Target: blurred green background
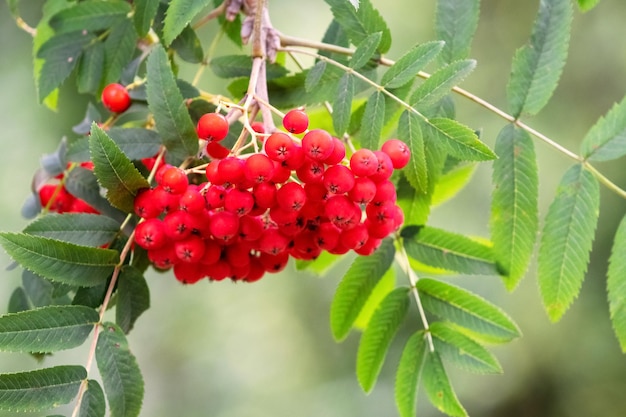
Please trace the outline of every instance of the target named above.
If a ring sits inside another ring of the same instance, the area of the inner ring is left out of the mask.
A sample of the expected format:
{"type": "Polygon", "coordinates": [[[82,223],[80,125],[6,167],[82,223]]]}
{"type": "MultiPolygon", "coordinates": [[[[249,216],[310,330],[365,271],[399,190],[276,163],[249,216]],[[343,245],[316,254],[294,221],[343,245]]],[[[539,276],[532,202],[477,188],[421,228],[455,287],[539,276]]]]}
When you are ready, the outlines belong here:
{"type": "MultiPolygon", "coordinates": [[[[142,416],[282,417],[303,416],[345,417],[394,416],[393,381],[401,343],[394,344],[373,394],[363,395],[354,374],[358,335],[355,331],[343,344],[334,343],[328,326],[329,304],[345,265],[340,265],[324,278],[294,271],[291,265],[285,273],[269,276],[254,285],[210,284],[182,287],[170,275],[149,274],[153,307],[141,317],[128,339],[144,374],[146,392],[142,416]]],[[[610,328],[605,292],[607,259],[615,227],[626,211],[624,201],[603,189],[601,214],[592,260],[581,296],[559,324],[550,324],[540,304],[533,265],[517,291],[508,294],[496,277],[456,277],[454,283],[476,291],[505,309],[519,324],[525,337],[493,350],[504,366],[504,376],[475,376],[449,369],[453,382],[461,401],[472,416],[542,417],[623,417],[626,413],[626,361],[610,328]]],[[[71,126],[81,121],[86,98],[74,95],[66,88],[62,90],[60,112],[54,113],[37,104],[32,76],[31,38],[11,21],[5,2],[0,2],[0,117],[2,150],[0,154],[0,230],[18,231],[28,223],[19,214],[41,154],[53,151],[62,136],[71,134],[71,126]]],[[[548,107],[529,124],[575,151],[588,128],[626,93],[626,1],[602,0],[597,8],[586,14],[575,13],[569,59],[560,85],[548,107]]],[[[480,25],[473,44],[472,54],[479,66],[462,86],[499,106],[505,106],[505,87],[514,50],[527,40],[539,1],[482,0],[480,25]]],[[[490,189],[490,164],[481,165],[470,184],[458,197],[433,211],[431,224],[464,233],[487,236],[490,189]]],[[[372,1],[390,25],[394,43],[388,56],[395,59],[415,43],[433,40],[434,0],[372,1]]],[[[272,23],[284,33],[319,40],[331,16],[323,0],[305,2],[270,0],[272,23]]],[[[541,211],[544,216],[560,178],[572,161],[537,141],[541,183],[541,211]]],[[[482,131],[484,140],[491,145],[503,122],[488,112],[459,98],[457,102],[460,121],[482,131]]],[[[0,372],[34,369],[41,365],[26,355],[0,353],[0,372]]],[[[12,289],[20,283],[20,272],[2,270],[0,282],[0,309],[3,313],[12,289]]],[[[86,363],[86,347],[46,358],[45,365],[86,363]]],[[[599,164],[599,168],[625,189],[626,174],[622,162],[599,164]]],[[[39,16],[42,0],[22,1],[21,12],[28,23],[35,24],[39,16]]],[[[396,339],[403,342],[419,324],[415,310],[396,339]]],[[[420,393],[419,416],[441,416],[420,393]]],[[[202,31],[208,44],[215,26],[202,31]]],[[[2,252],[0,265],[9,265],[10,259],[2,252]]],[[[59,413],[69,414],[68,408],[58,408],[59,413]]]]}

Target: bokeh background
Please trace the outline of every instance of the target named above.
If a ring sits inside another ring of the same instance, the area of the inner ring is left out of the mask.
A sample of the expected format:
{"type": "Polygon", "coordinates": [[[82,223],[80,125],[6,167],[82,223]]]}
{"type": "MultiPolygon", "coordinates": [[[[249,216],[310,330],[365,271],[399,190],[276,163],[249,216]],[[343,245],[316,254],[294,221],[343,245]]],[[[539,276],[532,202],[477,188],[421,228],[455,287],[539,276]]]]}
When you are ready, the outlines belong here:
{"type": "MultiPolygon", "coordinates": [[[[128,339],[143,372],[146,392],[142,416],[280,417],[307,416],[339,417],[396,416],[392,380],[402,344],[394,344],[373,393],[363,395],[354,374],[358,335],[355,331],[343,344],[334,343],[329,328],[329,305],[337,284],[348,265],[342,263],[323,278],[306,273],[296,273],[291,265],[283,274],[269,276],[255,285],[203,284],[183,288],[169,274],[148,274],[153,307],[141,317],[128,339]]],[[[496,277],[454,277],[453,282],[475,291],[504,308],[520,324],[524,337],[510,344],[492,349],[504,366],[504,376],[477,376],[449,369],[457,394],[471,415],[485,417],[621,417],[626,415],[626,361],[610,328],[605,292],[607,260],[615,228],[626,211],[625,201],[603,189],[600,220],[590,266],[580,297],[559,324],[550,324],[540,304],[533,265],[517,291],[508,294],[496,277]]],[[[32,75],[31,38],[12,22],[5,1],[0,4],[0,230],[19,231],[28,223],[19,213],[41,154],[53,151],[61,138],[82,119],[86,98],[72,94],[70,87],[62,90],[60,111],[55,113],[37,104],[32,75]]],[[[626,1],[602,0],[597,8],[586,14],[575,13],[569,58],[560,85],[548,107],[528,123],[575,151],[588,128],[626,93],[626,1]]],[[[478,60],[478,68],[462,86],[497,105],[506,106],[504,93],[514,50],[527,40],[539,0],[482,0],[480,25],[470,55],[478,60]]],[[[460,232],[487,237],[490,190],[490,164],[481,165],[469,186],[455,198],[434,210],[430,223],[460,232]]],[[[434,0],[372,0],[389,24],[394,42],[389,58],[397,58],[413,44],[433,39],[434,0]]],[[[319,40],[331,16],[323,0],[302,1],[270,0],[271,14],[275,26],[287,34],[319,40]]],[[[537,141],[541,183],[540,210],[544,216],[562,174],[572,163],[565,157],[537,141]]],[[[459,120],[482,131],[484,140],[491,146],[504,121],[459,97],[457,101],[459,120]]],[[[20,283],[20,272],[4,270],[10,258],[0,253],[0,311],[4,312],[12,289],[20,283]]],[[[0,372],[28,370],[42,366],[29,356],[0,352],[0,372]]],[[[86,363],[85,347],[47,357],[44,365],[86,363]]],[[[626,174],[623,161],[597,165],[618,184],[626,188],[626,174]]],[[[34,25],[40,15],[41,0],[22,1],[21,10],[26,21],[34,25]]],[[[396,339],[403,342],[419,323],[415,310],[396,339]]],[[[421,393],[418,408],[419,416],[439,416],[421,393]]],[[[215,30],[211,25],[201,33],[208,44],[215,30]]],[[[225,39],[219,48],[226,54],[231,46],[225,39]]],[[[206,79],[211,88],[223,88],[216,80],[206,79]]],[[[57,412],[68,415],[70,409],[60,407],[57,412]]]]}

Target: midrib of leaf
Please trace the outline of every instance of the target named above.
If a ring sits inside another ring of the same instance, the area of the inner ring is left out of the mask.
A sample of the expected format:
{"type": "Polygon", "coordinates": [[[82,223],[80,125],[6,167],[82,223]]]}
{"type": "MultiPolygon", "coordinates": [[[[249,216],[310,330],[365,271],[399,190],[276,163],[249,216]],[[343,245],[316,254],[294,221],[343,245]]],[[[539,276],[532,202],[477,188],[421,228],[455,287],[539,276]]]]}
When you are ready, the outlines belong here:
{"type": "Polygon", "coordinates": [[[112,158],[111,160],[109,153],[104,147],[102,141],[98,140],[97,145],[100,149],[102,157],[104,156],[109,166],[115,175],[118,181],[129,194],[134,194],[135,190],[130,189],[128,186],[124,176],[120,175],[119,171],[117,168],[112,158]]]}

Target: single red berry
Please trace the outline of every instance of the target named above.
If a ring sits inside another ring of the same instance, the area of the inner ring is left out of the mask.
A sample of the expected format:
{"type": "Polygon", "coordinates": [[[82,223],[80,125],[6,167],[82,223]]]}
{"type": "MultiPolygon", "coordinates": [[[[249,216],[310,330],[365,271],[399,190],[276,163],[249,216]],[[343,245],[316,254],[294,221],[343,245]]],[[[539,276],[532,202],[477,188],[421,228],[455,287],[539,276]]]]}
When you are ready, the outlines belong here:
{"type": "Polygon", "coordinates": [[[158,186],[153,189],[154,200],[157,206],[160,213],[166,212],[165,213],[169,212],[173,210],[177,210],[180,204],[180,194],[174,194],[169,192],[161,186],[158,186]]]}
{"type": "Polygon", "coordinates": [[[219,241],[228,241],[238,234],[239,226],[239,218],[236,214],[226,211],[216,212],[211,218],[211,221],[209,225],[209,229],[212,235],[219,241]]]}
{"type": "Polygon", "coordinates": [[[322,249],[328,251],[332,250],[339,242],[341,230],[330,222],[324,222],[319,225],[315,239],[317,246],[322,249]]]}
{"type": "Polygon", "coordinates": [[[353,173],[348,167],[341,165],[335,165],[328,167],[324,173],[323,183],[327,190],[332,194],[343,194],[350,191],[353,187],[355,183],[355,178],[353,173]]]}
{"type": "Polygon", "coordinates": [[[352,228],[361,221],[361,211],[358,205],[352,201],[345,195],[334,195],[329,197],[325,203],[325,214],[333,224],[343,230],[352,228]]]}
{"type": "Polygon", "coordinates": [[[71,212],[78,213],[99,214],[99,212],[86,202],[83,200],[78,198],[74,198],[71,204],[69,211],[71,212]]]}
{"type": "Polygon", "coordinates": [[[167,237],[164,225],[160,219],[148,219],[138,224],[135,230],[135,242],[144,249],[157,249],[163,246],[167,243],[167,237]]]}
{"type": "Polygon", "coordinates": [[[378,160],[374,152],[368,149],[362,148],[353,153],[350,159],[350,167],[354,174],[354,175],[362,177],[371,175],[375,173],[378,166],[378,160]]]}
{"type": "Polygon", "coordinates": [[[227,188],[231,185],[238,185],[246,179],[244,167],[245,161],[236,157],[228,157],[221,160],[217,167],[217,180],[212,183],[217,184],[223,184],[227,188]]]}
{"type": "Polygon", "coordinates": [[[204,273],[208,276],[210,280],[215,281],[221,281],[230,276],[231,274],[231,268],[230,264],[226,261],[221,259],[214,264],[207,266],[205,265],[203,269],[204,273]]]}
{"type": "Polygon", "coordinates": [[[170,268],[177,263],[181,262],[176,255],[176,252],[173,244],[167,244],[157,249],[152,249],[147,251],[148,259],[153,263],[155,267],[165,270],[170,268]]]}
{"type": "Polygon", "coordinates": [[[275,183],[285,183],[290,179],[292,171],[280,162],[274,161],[274,172],[272,176],[271,181],[275,183]]]}
{"type": "Polygon", "coordinates": [[[276,203],[276,192],[277,192],[275,184],[271,182],[264,182],[255,185],[253,189],[253,195],[255,200],[255,204],[259,207],[266,209],[273,207],[276,203]]]}
{"type": "Polygon", "coordinates": [[[193,189],[190,186],[181,196],[179,201],[180,209],[185,211],[189,213],[200,213],[206,206],[206,202],[204,197],[201,192],[197,189],[193,189]]]}
{"type": "Polygon", "coordinates": [[[42,207],[46,207],[51,211],[60,213],[69,212],[75,199],[75,197],[68,192],[65,187],[59,184],[45,184],[39,191],[39,196],[42,207]]]}
{"type": "Polygon", "coordinates": [[[393,173],[393,164],[390,157],[385,153],[381,151],[373,151],[378,161],[378,165],[374,174],[369,175],[369,178],[377,183],[389,179],[393,173]]]}
{"type": "Polygon", "coordinates": [[[228,246],[224,250],[224,257],[227,262],[232,266],[242,266],[250,264],[250,244],[247,242],[239,242],[228,246]]]}
{"type": "Polygon", "coordinates": [[[223,208],[226,195],[226,191],[223,186],[217,185],[212,185],[208,187],[205,196],[206,202],[209,209],[223,208]]]}
{"type": "Polygon", "coordinates": [[[199,138],[204,139],[210,142],[220,141],[228,135],[229,129],[229,125],[227,120],[221,113],[207,113],[200,117],[197,124],[196,129],[199,138]]]}
{"type": "Polygon", "coordinates": [[[311,130],[305,134],[302,140],[302,147],[306,156],[314,160],[323,161],[332,154],[334,146],[334,141],[332,136],[324,130],[320,129],[314,129],[316,130],[311,130]]]}
{"type": "Polygon", "coordinates": [[[271,159],[269,159],[265,154],[254,154],[246,159],[244,170],[246,178],[256,184],[269,181],[272,178],[274,170],[274,165],[271,159]]]}
{"type": "Polygon", "coordinates": [[[243,278],[243,281],[248,282],[255,282],[259,280],[263,277],[265,273],[265,269],[261,263],[257,258],[252,258],[249,266],[249,270],[247,276],[243,278]]]}
{"type": "Polygon", "coordinates": [[[187,189],[189,183],[187,175],[184,170],[176,167],[169,167],[164,171],[162,176],[158,184],[162,186],[164,190],[170,193],[175,194],[180,194],[184,193],[187,189]]]}
{"type": "Polygon", "coordinates": [[[376,249],[381,245],[382,241],[382,239],[376,238],[370,236],[368,240],[366,242],[361,248],[355,249],[356,253],[362,256],[368,256],[375,252],[376,249]]]}
{"type": "Polygon", "coordinates": [[[300,211],[306,202],[306,193],[304,189],[300,184],[293,182],[288,182],[278,189],[275,197],[280,208],[286,211],[300,211]]]}
{"type": "Polygon", "coordinates": [[[376,193],[374,197],[371,202],[375,204],[378,204],[389,201],[395,203],[397,199],[396,187],[390,180],[385,180],[380,182],[376,183],[376,193]]]}
{"type": "Polygon", "coordinates": [[[355,181],[354,187],[348,192],[348,197],[353,201],[359,204],[365,205],[369,203],[373,200],[376,195],[377,189],[376,183],[375,183],[370,179],[366,177],[357,177],[355,181]]]}
{"type": "Polygon", "coordinates": [[[296,171],[296,175],[302,182],[307,183],[311,183],[322,182],[324,174],[325,168],[323,162],[317,161],[307,158],[304,162],[296,171]]]}
{"type": "Polygon", "coordinates": [[[224,209],[235,214],[240,217],[247,214],[252,210],[255,201],[253,195],[250,191],[237,189],[236,188],[227,191],[224,202],[224,209]]]}
{"type": "Polygon", "coordinates": [[[153,218],[159,216],[161,213],[161,209],[156,199],[156,194],[154,189],[142,189],[137,195],[134,200],[134,212],[139,216],[146,219],[149,218],[153,218]]]}
{"type": "Polygon", "coordinates": [[[301,166],[305,161],[306,157],[303,148],[298,144],[294,143],[294,147],[291,151],[291,153],[282,164],[291,170],[295,170],[301,167],[301,166]]]}
{"type": "Polygon", "coordinates": [[[202,269],[198,263],[179,262],[175,264],[173,268],[175,277],[178,281],[184,284],[193,284],[199,281],[204,277],[202,269]]]}
{"type": "Polygon", "coordinates": [[[193,228],[191,223],[192,221],[192,215],[185,211],[181,210],[170,211],[163,219],[164,230],[168,238],[175,240],[180,240],[185,239],[191,235],[193,228]]]}
{"type": "Polygon", "coordinates": [[[275,161],[284,161],[289,158],[295,145],[292,139],[287,134],[280,132],[275,132],[266,139],[264,146],[265,151],[269,158],[275,161]]]}
{"type": "Polygon", "coordinates": [[[220,260],[222,253],[223,247],[213,239],[204,239],[204,253],[200,261],[202,263],[206,265],[210,265],[214,264],[220,260]]]}
{"type": "Polygon", "coordinates": [[[282,234],[278,229],[274,228],[270,228],[262,235],[258,242],[258,249],[262,252],[268,254],[277,255],[285,252],[289,243],[290,243],[290,239],[282,234]]]}
{"type": "Polygon", "coordinates": [[[285,129],[291,133],[298,134],[302,133],[308,128],[309,120],[308,115],[302,110],[298,109],[294,109],[287,112],[284,117],[282,122],[285,129]]]}
{"type": "Polygon", "coordinates": [[[189,263],[195,263],[200,262],[204,254],[205,248],[205,244],[202,238],[192,235],[187,238],[183,240],[177,241],[174,244],[175,251],[177,256],[181,261],[189,263]]]}
{"type": "Polygon", "coordinates": [[[261,263],[267,272],[272,273],[276,273],[282,271],[286,266],[289,259],[289,255],[286,251],[278,254],[261,253],[258,259],[261,263]]]}
{"type": "Polygon", "coordinates": [[[126,88],[120,84],[112,83],[105,87],[102,92],[101,99],[104,106],[110,111],[116,113],[121,113],[127,110],[131,104],[131,98],[126,88]]]}
{"type": "Polygon", "coordinates": [[[406,143],[398,139],[390,139],[385,142],[382,146],[381,150],[386,153],[390,157],[393,164],[394,169],[400,169],[406,166],[410,159],[410,151],[406,143]]]}
{"type": "Polygon", "coordinates": [[[208,142],[206,145],[206,153],[212,158],[217,159],[221,159],[225,158],[230,154],[230,150],[222,145],[218,142],[208,142]]]}
{"type": "Polygon", "coordinates": [[[262,235],[264,231],[264,227],[262,222],[259,217],[255,217],[248,215],[240,217],[239,230],[238,234],[241,239],[245,241],[252,242],[258,240],[262,235]]]}
{"type": "Polygon", "coordinates": [[[343,142],[339,139],[333,136],[333,142],[334,144],[332,153],[326,158],[323,162],[328,165],[335,165],[341,162],[345,158],[346,154],[345,146],[343,142]]]}
{"type": "Polygon", "coordinates": [[[354,250],[361,248],[367,241],[369,237],[368,229],[366,225],[361,222],[354,227],[350,229],[342,231],[340,238],[340,242],[347,247],[354,250]]]}

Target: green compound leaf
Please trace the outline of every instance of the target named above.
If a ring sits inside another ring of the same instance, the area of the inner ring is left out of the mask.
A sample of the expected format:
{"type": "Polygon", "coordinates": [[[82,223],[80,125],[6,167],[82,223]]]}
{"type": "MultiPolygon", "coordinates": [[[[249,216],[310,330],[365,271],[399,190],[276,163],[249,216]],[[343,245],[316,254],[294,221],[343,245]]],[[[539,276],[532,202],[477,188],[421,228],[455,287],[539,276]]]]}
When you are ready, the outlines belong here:
{"type": "Polygon", "coordinates": [[[440,56],[444,63],[450,63],[462,59],[466,59],[469,55],[471,47],[471,43],[478,24],[479,16],[480,0],[439,0],[437,3],[436,18],[435,22],[436,38],[444,41],[445,45],[440,56]]]}
{"type": "Polygon", "coordinates": [[[19,10],[19,6],[20,0],[7,0],[8,8],[9,6],[9,11],[14,18],[15,18],[20,16],[19,10]]]}
{"type": "Polygon", "coordinates": [[[49,306],[31,310],[0,316],[0,350],[12,352],[35,352],[39,353],[52,352],[73,348],[80,345],[85,341],[95,324],[99,322],[99,314],[93,309],[82,306],[49,306]]]}
{"type": "MultiPolygon", "coordinates": [[[[209,66],[216,76],[223,78],[249,77],[252,67],[252,59],[246,55],[224,55],[211,59],[209,66]]],[[[266,75],[269,80],[285,76],[288,73],[284,66],[275,63],[271,64],[266,64],[266,75]]]]}
{"type": "Polygon", "coordinates": [[[331,7],[331,11],[335,19],[352,42],[356,45],[360,44],[368,36],[377,32],[382,32],[382,37],[378,49],[379,53],[384,53],[388,51],[391,45],[391,36],[390,31],[380,14],[373,6],[370,0],[360,0],[358,9],[345,0],[325,0],[331,7]]]}
{"type": "Polygon", "coordinates": [[[116,309],[116,324],[126,333],[130,332],[139,316],[150,307],[150,297],[149,288],[143,274],[137,269],[126,265],[122,270],[120,274],[117,290],[116,309]]]}
{"type": "Polygon", "coordinates": [[[517,119],[524,113],[531,115],[537,114],[547,103],[556,88],[567,57],[573,8],[570,0],[540,0],[538,15],[534,23],[529,43],[518,50],[513,59],[512,70],[509,82],[507,86],[507,96],[511,112],[517,119]]]}
{"type": "Polygon", "coordinates": [[[599,184],[595,177],[580,165],[575,165],[565,173],[557,190],[555,199],[550,206],[545,221],[538,256],[538,279],[543,302],[549,317],[553,321],[559,320],[579,293],[587,268],[599,212],[599,184]]]}
{"type": "Polygon", "coordinates": [[[580,10],[584,12],[588,11],[595,7],[599,2],[601,0],[577,0],[578,5],[580,10]]]}
{"type": "Polygon", "coordinates": [[[473,70],[476,66],[476,60],[463,60],[454,62],[439,69],[435,72],[422,84],[417,88],[410,98],[410,102],[413,107],[423,110],[428,109],[438,104],[450,91],[454,87],[467,77],[473,70]]]}
{"type": "Polygon", "coordinates": [[[24,268],[53,281],[76,286],[94,286],[104,283],[112,273],[115,266],[119,261],[119,253],[114,250],[86,247],[42,237],[16,233],[0,233],[0,242],[8,254],[24,268]]]}
{"type": "Polygon", "coordinates": [[[363,148],[372,149],[378,149],[385,118],[385,107],[386,109],[385,95],[380,91],[375,91],[367,100],[361,123],[360,143],[363,148]]]}
{"type": "Polygon", "coordinates": [[[355,259],[339,284],[331,305],[330,316],[331,329],[334,337],[337,341],[343,340],[348,334],[376,284],[390,267],[394,259],[395,249],[392,240],[385,239],[379,249],[369,256],[360,256],[355,259]]]}
{"type": "Polygon", "coordinates": [[[87,371],[81,366],[58,366],[27,372],[0,374],[0,410],[16,412],[42,411],[56,407],[61,404],[66,404],[73,400],[77,393],[81,382],[87,378],[87,371]]]}
{"type": "Polygon", "coordinates": [[[495,356],[484,347],[471,338],[455,329],[455,327],[445,322],[436,322],[431,324],[430,329],[433,339],[433,343],[436,351],[440,353],[443,359],[460,368],[467,371],[480,374],[487,374],[502,373],[502,368],[495,356]]]}
{"type": "Polygon", "coordinates": [[[91,246],[98,247],[110,242],[119,231],[120,225],[117,221],[105,216],[93,214],[77,213],[65,213],[63,214],[50,214],[40,217],[28,225],[22,232],[32,235],[40,236],[85,246],[91,246]]]}
{"type": "Polygon", "coordinates": [[[139,190],[151,187],[147,181],[115,143],[103,130],[94,123],[91,130],[91,134],[89,138],[89,145],[91,157],[94,164],[94,172],[100,185],[107,190],[106,196],[112,205],[125,212],[130,213],[134,211],[134,198],[137,194],[139,190]]]}
{"type": "Polygon", "coordinates": [[[159,0],[134,0],[134,9],[133,20],[137,34],[141,37],[145,36],[148,32],[156,15],[159,4],[159,0]]]}
{"type": "Polygon", "coordinates": [[[96,346],[96,362],[101,375],[104,388],[109,405],[111,417],[138,417],[141,407],[144,393],[144,382],[134,355],[130,352],[127,341],[121,328],[113,323],[104,323],[96,346]]]}
{"type": "Polygon", "coordinates": [[[495,275],[497,272],[491,248],[468,237],[433,227],[426,226],[419,229],[416,234],[404,238],[404,246],[409,256],[427,265],[461,273],[472,274],[495,275]]]}
{"type": "Polygon", "coordinates": [[[87,383],[87,389],[83,395],[79,412],[79,417],[104,417],[106,410],[106,402],[103,390],[98,382],[90,379],[87,383]]]}
{"type": "Polygon", "coordinates": [[[428,189],[428,166],[426,158],[426,151],[423,134],[423,122],[421,117],[413,112],[405,111],[401,114],[398,124],[397,137],[407,144],[411,153],[411,157],[408,164],[403,171],[409,183],[419,192],[426,193],[428,189]]]}
{"type": "Polygon", "coordinates": [[[388,89],[397,88],[402,86],[415,79],[416,75],[436,56],[440,53],[444,45],[442,41],[432,41],[421,44],[415,46],[395,62],[383,75],[381,81],[381,85],[388,89]]]}
{"type": "Polygon", "coordinates": [[[136,45],[137,39],[137,34],[132,20],[126,19],[121,21],[111,28],[108,36],[104,44],[105,51],[104,70],[105,75],[104,82],[105,85],[110,83],[117,82],[122,74],[123,70],[129,63],[132,60],[136,45]]]}
{"type": "Polygon", "coordinates": [[[408,181],[405,175],[401,175],[396,186],[397,194],[397,203],[404,213],[405,219],[404,225],[422,226],[426,223],[430,212],[432,195],[430,193],[417,191],[408,181]]]}
{"type": "Polygon", "coordinates": [[[79,61],[84,50],[95,38],[93,34],[80,32],[71,32],[57,35],[52,37],[43,44],[39,49],[37,53],[37,57],[44,60],[41,70],[38,74],[38,89],[40,103],[57,88],[61,85],[74,69],[79,61]]]}
{"type": "Polygon", "coordinates": [[[626,252],[626,217],[624,217],[620,223],[616,232],[609,262],[607,285],[608,297],[610,309],[610,316],[612,325],[623,352],[626,352],[626,258],[624,255],[626,252]]]}
{"type": "Polygon", "coordinates": [[[345,133],[349,126],[352,106],[352,102],[354,95],[354,76],[349,73],[345,73],[338,82],[334,103],[333,101],[333,110],[332,117],[333,125],[336,135],[341,136],[345,133]]]}
{"type": "MultiPolygon", "coordinates": [[[[138,160],[155,156],[161,145],[161,140],[160,136],[156,131],[143,128],[131,128],[113,127],[106,131],[108,135],[128,158],[132,160],[138,160]]],[[[81,138],[68,146],[66,157],[69,161],[79,162],[90,161],[89,144],[89,140],[85,138],[81,138]]]]}
{"type": "Polygon", "coordinates": [[[432,352],[428,351],[426,355],[422,371],[422,379],[428,398],[435,407],[442,412],[452,417],[466,417],[467,413],[460,403],[453,389],[438,352],[436,351],[432,352]]]}
{"type": "Polygon", "coordinates": [[[383,364],[387,352],[392,340],[405,317],[409,306],[409,289],[400,287],[394,290],[385,297],[374,313],[361,338],[357,354],[356,372],[358,381],[365,392],[370,392],[374,386],[383,364]]]}
{"type": "Polygon", "coordinates": [[[416,412],[417,398],[417,390],[427,349],[424,330],[420,330],[413,334],[407,342],[403,351],[397,370],[395,385],[395,399],[400,417],[414,417],[416,412]]]}
{"type": "Polygon", "coordinates": [[[354,69],[358,69],[364,66],[373,58],[380,43],[382,38],[382,32],[376,32],[367,36],[363,41],[359,43],[353,54],[351,59],[349,62],[349,67],[354,69]]]}
{"type": "Polygon", "coordinates": [[[83,55],[81,56],[77,71],[77,87],[79,93],[96,93],[100,87],[103,73],[105,54],[104,44],[101,42],[95,42],[85,49],[83,55]]]}
{"type": "Polygon", "coordinates": [[[78,3],[71,7],[63,10],[53,16],[50,20],[49,25],[58,33],[64,33],[78,31],[90,31],[90,32],[107,29],[124,19],[131,11],[131,7],[127,2],[119,0],[104,1],[98,0],[89,0],[78,3]]]}
{"type": "Polygon", "coordinates": [[[585,137],[581,145],[581,154],[587,159],[591,161],[606,161],[616,159],[626,155],[626,99],[624,99],[618,104],[614,105],[605,117],[601,117],[598,121],[589,131],[585,137]]]}
{"type": "Polygon", "coordinates": [[[168,162],[176,165],[187,157],[196,155],[199,147],[197,134],[194,126],[169,64],[166,52],[161,46],[157,46],[150,54],[147,60],[147,89],[148,107],[153,114],[157,130],[161,136],[164,145],[168,151],[168,162]]]}
{"type": "Polygon", "coordinates": [[[499,308],[477,295],[453,285],[432,279],[422,278],[417,282],[417,288],[422,302],[425,309],[443,319],[449,321],[480,335],[492,342],[499,343],[507,342],[522,335],[520,330],[510,317],[499,308]]]}
{"type": "Polygon", "coordinates": [[[499,158],[494,161],[492,179],[494,186],[491,209],[490,227],[494,244],[494,252],[497,264],[507,289],[513,290],[524,275],[533,252],[538,230],[538,172],[533,141],[526,132],[509,124],[500,133],[496,140],[495,151],[499,158]]]}
{"type": "Polygon", "coordinates": [[[446,151],[456,158],[461,160],[482,161],[496,159],[496,156],[491,149],[481,141],[473,130],[466,126],[452,119],[446,118],[431,118],[426,123],[429,132],[441,140],[441,146],[445,147],[446,151]]]}
{"type": "Polygon", "coordinates": [[[168,7],[164,21],[163,31],[163,35],[166,46],[169,46],[173,41],[191,21],[194,18],[206,7],[212,4],[212,0],[172,0],[168,7]]]}
{"type": "Polygon", "coordinates": [[[374,313],[384,298],[392,291],[396,288],[396,272],[395,268],[389,268],[375,286],[354,323],[354,327],[363,331],[367,327],[374,313]]]}

